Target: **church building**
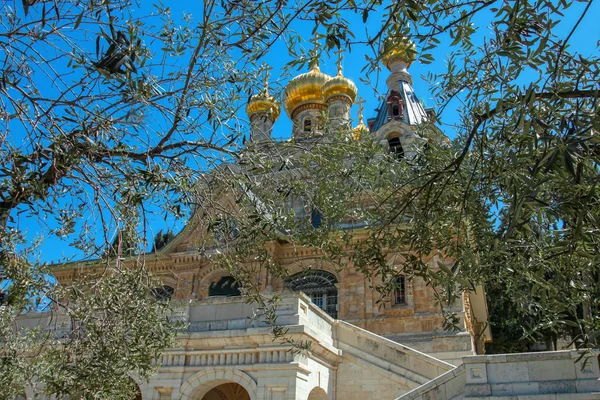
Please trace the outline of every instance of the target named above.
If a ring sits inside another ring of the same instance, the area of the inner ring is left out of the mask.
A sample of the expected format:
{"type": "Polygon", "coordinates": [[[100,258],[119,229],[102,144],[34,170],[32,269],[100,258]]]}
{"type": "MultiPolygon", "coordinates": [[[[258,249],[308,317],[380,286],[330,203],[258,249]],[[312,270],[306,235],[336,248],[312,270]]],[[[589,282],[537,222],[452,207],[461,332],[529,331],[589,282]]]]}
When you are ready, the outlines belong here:
{"type": "MultiPolygon", "coordinates": [[[[259,319],[252,319],[256,305],[246,303],[238,284],[228,271],[211,262],[210,253],[219,249],[199,249],[207,228],[191,219],[183,231],[157,253],[146,256],[147,269],[162,280],[161,295],[170,298],[176,310],[176,318],[186,323],[187,329],[178,336],[178,347],[167,351],[160,360],[160,371],[148,382],[139,382],[141,399],[238,400],[341,400],[415,398],[465,398],[464,385],[483,383],[486,363],[496,362],[492,358],[482,363],[468,357],[484,353],[484,342],[491,340],[485,295],[482,288],[463,294],[462,301],[451,309],[460,317],[461,331],[444,332],[440,308],[436,305],[433,289],[419,278],[396,277],[396,288],[385,300],[383,306],[377,302],[379,295],[365,276],[350,265],[340,271],[322,260],[314,249],[300,249],[284,241],[267,243],[275,262],[288,272],[288,279],[277,279],[264,270],[256,278],[265,292],[279,294],[282,299],[277,311],[277,325],[287,328],[286,336],[293,340],[312,343],[306,352],[293,352],[290,343],[274,340],[270,325],[259,319]]],[[[393,152],[399,159],[414,157],[417,148],[427,142],[417,134],[417,125],[432,117],[414,93],[409,67],[414,58],[412,45],[400,44],[390,50],[382,62],[389,71],[386,96],[375,117],[363,124],[362,119],[352,131],[355,136],[373,135],[385,151],[393,152]]],[[[281,104],[293,124],[292,138],[298,142],[326,135],[328,129],[351,124],[350,111],[358,96],[355,84],[344,76],[340,66],[336,76],[325,75],[314,62],[309,71],[291,79],[285,88],[281,104]]],[[[250,146],[273,141],[272,133],[280,113],[280,103],[266,91],[251,97],[246,108],[252,131],[250,146]]],[[[68,282],[85,273],[85,267],[70,263],[53,269],[58,282],[68,282]]],[[[431,256],[430,267],[437,269],[437,256],[431,256]]],[[[310,215],[313,223],[319,224],[319,214],[310,215]]],[[[209,212],[198,208],[195,213],[209,212]]]]}

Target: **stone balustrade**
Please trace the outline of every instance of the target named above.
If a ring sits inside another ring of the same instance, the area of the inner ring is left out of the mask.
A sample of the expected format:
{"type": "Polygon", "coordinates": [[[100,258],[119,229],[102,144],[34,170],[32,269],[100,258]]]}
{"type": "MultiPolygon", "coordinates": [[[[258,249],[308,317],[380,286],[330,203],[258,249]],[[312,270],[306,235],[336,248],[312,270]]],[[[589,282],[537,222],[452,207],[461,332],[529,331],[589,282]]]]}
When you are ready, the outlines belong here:
{"type": "Polygon", "coordinates": [[[529,353],[472,356],[463,358],[463,364],[414,390],[396,400],[459,399],[481,400],[488,399],[502,400],[521,399],[562,399],[600,399],[600,373],[597,354],[580,358],[580,354],[575,350],[529,353]]]}
{"type": "MultiPolygon", "coordinates": [[[[139,383],[144,399],[155,398],[156,393],[170,393],[166,396],[175,399],[198,391],[212,373],[246,377],[239,382],[256,381],[256,389],[248,385],[249,392],[266,393],[276,386],[278,391],[284,390],[295,398],[305,398],[316,385],[336,392],[338,397],[347,400],[363,399],[376,392],[389,399],[425,383],[452,368],[453,366],[408,347],[332,317],[316,306],[303,293],[291,293],[283,296],[276,310],[276,325],[284,328],[284,338],[276,338],[257,304],[249,304],[241,297],[217,297],[186,302],[173,302],[169,318],[179,326],[177,346],[164,352],[156,362],[160,366],[157,374],[149,383],[139,383]],[[301,350],[293,344],[310,343],[309,347],[301,350]]],[[[70,322],[59,314],[39,313],[22,316],[22,326],[51,328],[58,337],[68,337],[70,322]]]]}

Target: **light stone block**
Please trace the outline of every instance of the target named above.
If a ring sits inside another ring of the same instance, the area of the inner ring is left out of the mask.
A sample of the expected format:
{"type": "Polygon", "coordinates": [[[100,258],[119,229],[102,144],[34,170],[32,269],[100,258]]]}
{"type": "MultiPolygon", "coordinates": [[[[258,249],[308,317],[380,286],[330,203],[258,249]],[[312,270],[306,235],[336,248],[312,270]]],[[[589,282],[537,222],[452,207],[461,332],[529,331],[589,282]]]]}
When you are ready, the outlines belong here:
{"type": "Polygon", "coordinates": [[[529,362],[529,380],[534,381],[564,380],[569,379],[576,379],[575,366],[574,361],[567,359],[562,360],[546,360],[529,362]]]}
{"type": "Polygon", "coordinates": [[[430,400],[443,399],[447,398],[444,385],[436,388],[423,394],[423,400],[430,400]]]}
{"type": "Polygon", "coordinates": [[[539,392],[539,383],[537,382],[522,382],[518,383],[512,383],[513,391],[514,394],[525,395],[534,394],[538,394],[539,392]]]}
{"type": "Polygon", "coordinates": [[[466,394],[468,397],[479,396],[491,396],[491,389],[489,384],[470,384],[468,382],[465,388],[466,390],[466,394]]]}
{"type": "Polygon", "coordinates": [[[494,397],[498,396],[511,395],[513,394],[513,388],[512,384],[508,383],[498,383],[494,384],[490,384],[491,392],[494,397]]]}
{"type": "Polygon", "coordinates": [[[595,377],[599,377],[600,373],[598,363],[598,359],[595,357],[583,357],[579,362],[575,364],[575,369],[576,375],[578,379],[589,379],[595,377]]]}
{"type": "Polygon", "coordinates": [[[446,394],[449,400],[450,399],[464,392],[465,382],[465,374],[460,375],[455,377],[446,382],[446,394]]]}
{"type": "MultiPolygon", "coordinates": [[[[576,381],[576,388],[578,393],[587,393],[596,392],[600,393],[600,381],[597,377],[596,379],[588,379],[582,380],[580,379],[576,381]]],[[[599,393],[598,398],[600,398],[600,394],[599,393]]]]}
{"type": "Polygon", "coordinates": [[[541,394],[558,393],[577,393],[577,388],[575,380],[555,380],[549,381],[539,382],[539,390],[541,394]]]}
{"type": "Polygon", "coordinates": [[[491,383],[503,383],[522,382],[526,382],[530,380],[529,371],[529,366],[527,362],[518,362],[514,363],[493,363],[487,364],[488,380],[491,383]]]}

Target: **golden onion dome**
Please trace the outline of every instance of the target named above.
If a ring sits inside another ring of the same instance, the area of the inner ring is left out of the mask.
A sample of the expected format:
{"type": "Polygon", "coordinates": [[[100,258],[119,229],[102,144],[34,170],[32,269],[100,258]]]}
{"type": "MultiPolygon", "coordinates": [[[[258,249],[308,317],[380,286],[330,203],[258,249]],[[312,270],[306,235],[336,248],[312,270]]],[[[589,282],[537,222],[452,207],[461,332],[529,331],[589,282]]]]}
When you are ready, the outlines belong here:
{"type": "Polygon", "coordinates": [[[291,117],[295,109],[304,104],[317,104],[324,105],[322,93],[322,88],[332,77],[321,72],[316,62],[309,72],[299,75],[291,80],[285,88],[283,96],[283,105],[287,114],[291,117]]]}
{"type": "Polygon", "coordinates": [[[359,102],[358,100],[359,106],[359,122],[357,126],[352,129],[353,137],[356,140],[360,140],[361,136],[370,133],[370,131],[368,127],[363,123],[363,106],[364,100],[360,100],[359,102]]]}
{"type": "Polygon", "coordinates": [[[356,85],[349,79],[344,77],[341,72],[341,67],[338,67],[338,74],[327,82],[323,87],[322,91],[323,97],[326,103],[332,96],[340,96],[340,95],[348,97],[351,103],[354,103],[358,92],[356,85]]]}
{"type": "Polygon", "coordinates": [[[259,113],[263,113],[268,114],[271,121],[275,122],[280,114],[280,106],[273,96],[270,96],[266,88],[261,94],[251,96],[249,100],[246,108],[246,112],[249,118],[251,118],[253,114],[259,113]]]}
{"type": "Polygon", "coordinates": [[[352,129],[353,137],[355,140],[359,140],[362,136],[367,134],[370,132],[369,129],[363,122],[362,116],[360,116],[358,125],[352,129]]]}
{"type": "Polygon", "coordinates": [[[402,37],[396,39],[389,37],[383,41],[382,62],[388,69],[392,61],[397,60],[405,62],[408,67],[416,60],[416,45],[409,39],[402,37]]]}

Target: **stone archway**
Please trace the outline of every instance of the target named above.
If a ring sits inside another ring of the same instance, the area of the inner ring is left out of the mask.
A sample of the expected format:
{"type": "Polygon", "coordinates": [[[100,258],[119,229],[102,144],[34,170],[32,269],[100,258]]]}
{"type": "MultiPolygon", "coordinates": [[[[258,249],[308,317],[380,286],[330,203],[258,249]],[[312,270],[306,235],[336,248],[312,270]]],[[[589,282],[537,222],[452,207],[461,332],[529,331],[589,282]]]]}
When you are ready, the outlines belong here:
{"type": "Polygon", "coordinates": [[[328,396],[324,389],[323,389],[319,387],[314,387],[309,394],[307,400],[328,400],[328,396]]]}
{"type": "Polygon", "coordinates": [[[246,390],[240,385],[237,383],[229,382],[227,383],[223,383],[209,390],[200,400],[250,400],[250,396],[246,390]]]}
{"type": "MultiPolygon", "coordinates": [[[[218,388],[222,385],[227,384],[236,384],[242,387],[247,394],[247,397],[242,397],[239,400],[246,400],[244,399],[255,400],[257,397],[257,386],[255,381],[247,374],[237,369],[230,369],[208,368],[189,377],[180,389],[181,400],[203,400],[210,391],[216,388],[223,392],[223,388],[218,388]]],[[[228,389],[237,394],[238,388],[232,385],[228,389]]],[[[236,398],[225,400],[238,400],[236,398]]]]}

